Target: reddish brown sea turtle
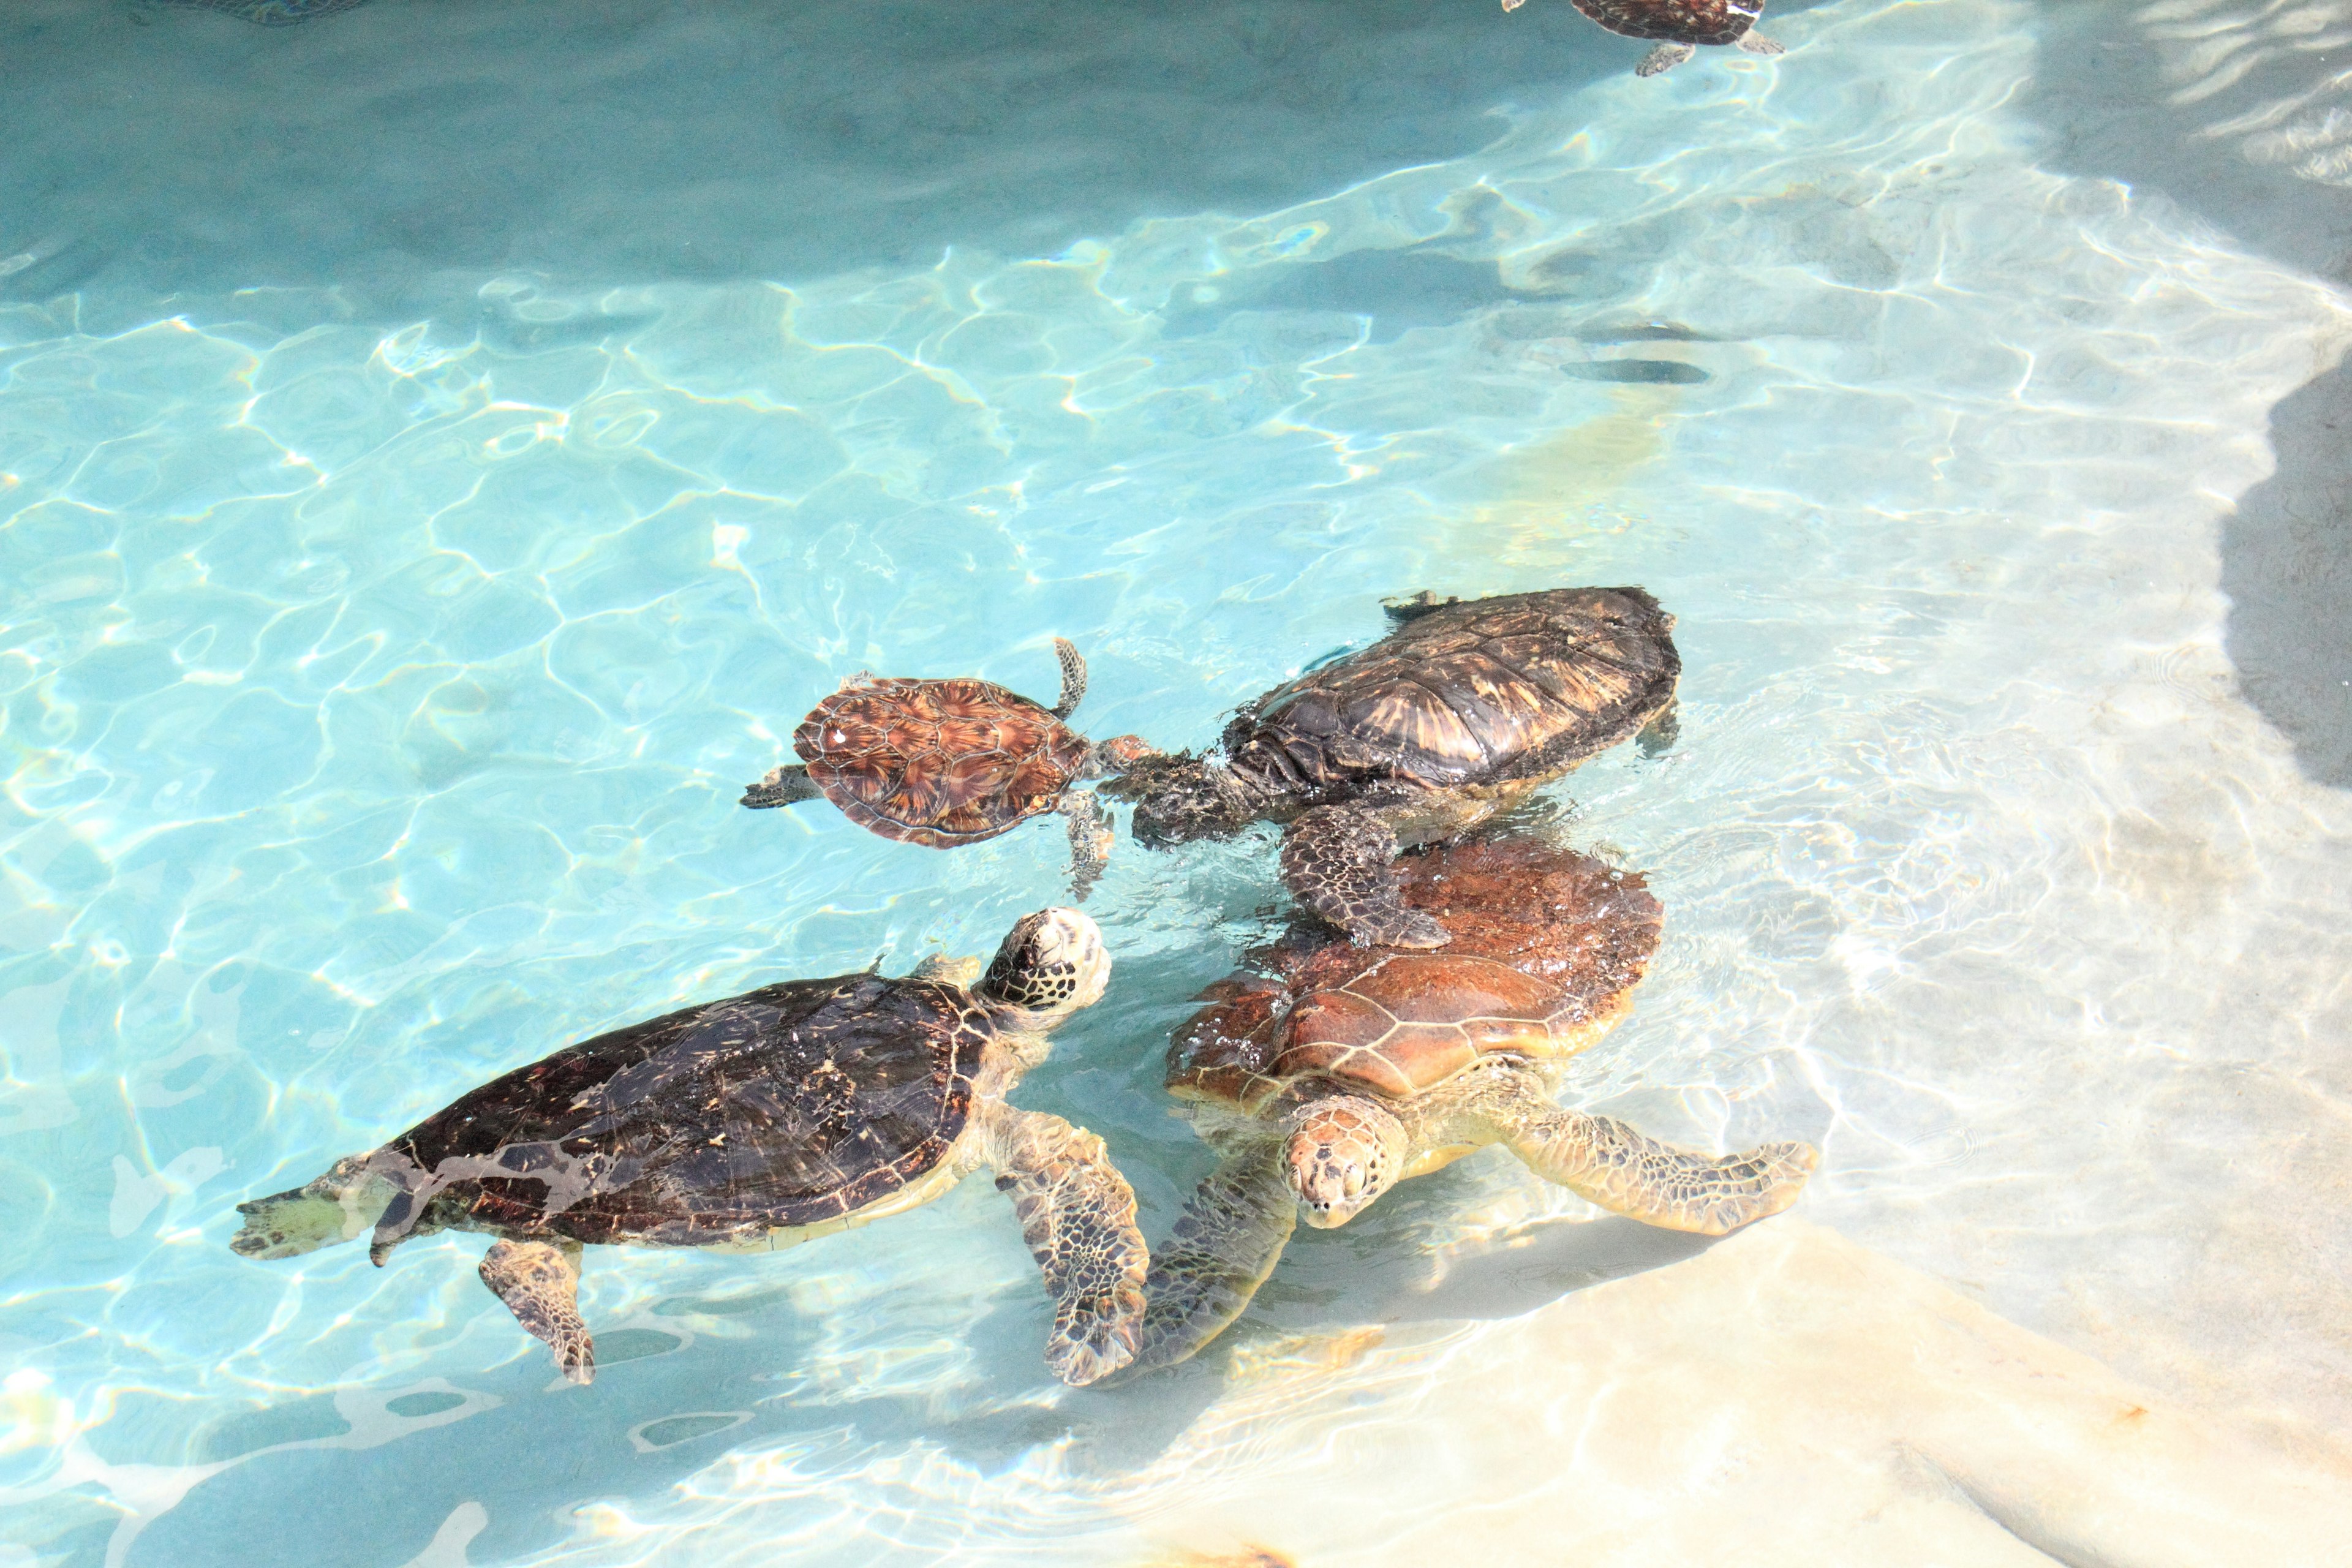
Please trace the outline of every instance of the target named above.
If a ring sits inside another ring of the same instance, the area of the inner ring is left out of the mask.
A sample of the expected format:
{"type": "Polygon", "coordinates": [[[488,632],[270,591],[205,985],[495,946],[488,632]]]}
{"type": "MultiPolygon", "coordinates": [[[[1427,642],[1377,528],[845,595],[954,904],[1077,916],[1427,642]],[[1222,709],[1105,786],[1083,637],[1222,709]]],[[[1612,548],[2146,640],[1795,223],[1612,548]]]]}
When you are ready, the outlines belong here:
{"type": "Polygon", "coordinates": [[[902,979],[870,973],[774,984],[604,1034],[484,1084],[370,1153],[348,1157],[303,1187],[243,1204],[234,1250],[250,1258],[281,1258],[366,1234],[378,1265],[406,1238],[450,1228],[495,1236],[479,1275],[573,1382],[591,1382],[595,1355],[576,1300],[583,1245],[774,1251],[928,1203],[981,1168],[1009,1194],[1056,1309],[1045,1360],[1064,1382],[1085,1384],[1127,1363],[1138,1342],[1146,1258],[1130,1190],[1095,1136],[1055,1116],[1009,1106],[1006,1094],[1050,1049],[1046,1033],[1102,996],[1110,965],[1097,926],[1076,910],[1028,914],[1014,926],[983,975],[978,960],[930,959],[902,979]]]}
{"type": "Polygon", "coordinates": [[[1192,1356],[1239,1313],[1273,1268],[1300,1214],[1320,1228],[1342,1226],[1399,1181],[1434,1171],[1486,1145],[1501,1143],[1534,1172],[1612,1211],[1667,1228],[1717,1236],[1788,1206],[1817,1161],[1810,1144],[1783,1141],[1717,1157],[1660,1143],[1616,1119],[1559,1107],[1551,1098],[1563,1059],[1591,1044],[1623,1016],[1657,941],[1662,913],[1641,878],[1528,837],[1453,845],[1402,861],[1403,902],[1440,921],[1453,939],[1441,953],[1353,945],[1302,926],[1262,956],[1264,966],[1211,989],[1212,1004],[1180,1029],[1170,1055],[1169,1089],[1200,1107],[1200,1126],[1226,1156],[1192,1197],[1168,1242],[1155,1248],[1138,1371],[1192,1356]]]}
{"type": "Polygon", "coordinates": [[[1398,627],[1373,646],[1311,670],[1244,706],[1223,730],[1222,759],[1174,754],[1134,758],[1108,792],[1135,801],[1134,834],[1155,847],[1234,832],[1256,818],[1288,822],[1281,854],[1282,877],[1300,903],[1364,942],[1433,948],[1447,941],[1439,922],[1400,903],[1391,865],[1401,846],[1442,840],[1466,830],[1596,753],[1645,730],[1657,744],[1671,739],[1671,705],[1681,667],[1671,636],[1673,618],[1641,587],[1559,589],[1460,602],[1421,597],[1387,606],[1398,627]]]}
{"type": "MultiPolygon", "coordinates": [[[[1634,68],[1641,78],[1659,74],[1690,58],[1696,46],[1730,45],[1761,57],[1783,54],[1785,46],[1751,31],[1764,10],[1765,0],[1571,0],[1580,13],[1607,30],[1633,37],[1661,40],[1634,68]]],[[[1525,0],[1501,0],[1506,11],[1517,9],[1525,0]]]]}
{"type": "Polygon", "coordinates": [[[1092,743],[1065,724],[1082,699],[1087,683],[1084,661],[1070,642],[1055,639],[1063,679],[1061,700],[1051,710],[993,683],[975,679],[919,679],[857,675],[816,707],[793,732],[793,748],[802,764],[780,766],[746,790],[740,804],[751,808],[777,807],[824,795],[857,824],[887,837],[946,849],[991,838],[1039,814],[1056,810],[1067,816],[1077,897],[1083,899],[1101,872],[1112,837],[1094,793],[1070,787],[1155,753],[1133,734],[1092,743]]]}

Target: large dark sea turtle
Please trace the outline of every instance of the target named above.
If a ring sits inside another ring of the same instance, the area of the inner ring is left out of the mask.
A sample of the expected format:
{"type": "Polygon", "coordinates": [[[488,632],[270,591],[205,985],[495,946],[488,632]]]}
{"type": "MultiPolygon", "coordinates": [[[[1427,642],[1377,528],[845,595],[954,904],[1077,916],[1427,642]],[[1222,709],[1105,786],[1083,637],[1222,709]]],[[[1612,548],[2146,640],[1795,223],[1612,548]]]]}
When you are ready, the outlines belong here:
{"type": "Polygon", "coordinates": [[[1443,840],[1484,821],[1538,785],[1650,726],[1663,737],[1680,668],[1670,617],[1643,588],[1566,588],[1461,602],[1420,598],[1389,606],[1400,626],[1373,646],[1315,668],[1244,707],[1223,730],[1221,760],[1176,753],[1133,758],[1108,792],[1135,801],[1134,833],[1154,846],[1230,834],[1258,818],[1289,822],[1280,857],[1284,880],[1304,906],[1366,942],[1432,948],[1448,940],[1439,922],[1400,903],[1391,865],[1401,846],[1443,840]]]}
{"type": "MultiPolygon", "coordinates": [[[[1775,56],[1785,52],[1785,47],[1751,30],[1762,15],[1766,0],[1571,0],[1580,13],[1607,30],[1633,37],[1661,40],[1634,68],[1637,77],[1658,75],[1690,58],[1697,46],[1730,45],[1758,56],[1775,56]]],[[[1502,0],[1505,11],[1516,9],[1525,0],[1502,0]]]]}
{"type": "Polygon", "coordinates": [[[1563,1059],[1596,1041],[1625,1015],[1657,941],[1663,913],[1640,877],[1530,837],[1451,844],[1402,861],[1403,901],[1443,923],[1453,939],[1443,952],[1358,947],[1303,924],[1261,956],[1262,966],[1211,988],[1211,1004],[1179,1030],[1170,1054],[1169,1089],[1199,1108],[1199,1126],[1226,1156],[1191,1198],[1169,1241],[1154,1251],[1139,1371],[1180,1362],[1201,1349],[1240,1312],[1272,1269],[1301,1214],[1317,1227],[1340,1226],[1400,1181],[1434,1171],[1486,1145],[1501,1143],[1534,1172],[1612,1211],[1667,1228],[1717,1236],[1787,1207],[1817,1162],[1811,1145],[1787,1141],[1717,1157],[1664,1144],[1613,1118],[1559,1107],[1551,1097],[1563,1059]]]}
{"type": "Polygon", "coordinates": [[[495,1235],[480,1276],[576,1383],[592,1380],[594,1350],[575,1302],[583,1245],[776,1250],[925,1204],[983,1166],[1010,1194],[1056,1309],[1045,1360],[1063,1381],[1083,1385],[1128,1363],[1137,1343],[1147,1258],[1129,1185],[1108,1161],[1101,1140],[1054,1116],[1009,1107],[1005,1094],[1048,1050],[1047,1032],[1102,994],[1110,964],[1094,922],[1060,908],[1024,917],[982,976],[978,960],[931,960],[903,979],[866,973],[778,984],[602,1035],[483,1085],[372,1152],[345,1159],[305,1187],[244,1204],[234,1250],[255,1258],[285,1258],[371,1232],[371,1258],[380,1266],[404,1239],[447,1228],[495,1235]]]}
{"type": "Polygon", "coordinates": [[[1093,744],[1066,725],[1087,689],[1086,666],[1073,644],[1055,639],[1063,682],[1060,701],[1051,710],[993,683],[975,679],[919,679],[857,675],[816,707],[793,732],[793,748],[803,763],[776,768],[743,794],[740,804],[755,809],[781,806],[824,795],[857,824],[887,837],[944,849],[992,838],[1038,813],[1058,810],[1068,817],[1077,896],[1083,899],[1099,875],[1112,838],[1096,795],[1070,786],[1081,780],[1117,771],[1154,752],[1139,737],[1127,735],[1093,744]]]}

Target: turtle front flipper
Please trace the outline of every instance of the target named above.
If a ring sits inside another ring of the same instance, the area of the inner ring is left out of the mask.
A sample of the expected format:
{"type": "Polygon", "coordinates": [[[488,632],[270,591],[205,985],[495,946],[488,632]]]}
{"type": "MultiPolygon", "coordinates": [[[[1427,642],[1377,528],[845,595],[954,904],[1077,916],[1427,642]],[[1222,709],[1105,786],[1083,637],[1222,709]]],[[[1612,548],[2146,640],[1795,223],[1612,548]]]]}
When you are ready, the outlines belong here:
{"type": "Polygon", "coordinates": [[[1295,897],[1313,913],[1348,931],[1358,946],[1388,945],[1419,949],[1441,947],[1451,939],[1433,916],[1403,905],[1393,864],[1400,846],[1394,834],[1376,815],[1349,805],[1318,806],[1301,815],[1286,832],[1281,852],[1281,877],[1295,897]]]}
{"type": "Polygon", "coordinates": [[[1055,645],[1062,681],[1059,700],[1050,710],[1055,719],[1067,721],[1081,703],[1087,686],[1087,673],[1085,660],[1074,645],[1067,640],[1056,637],[1055,645]]]}
{"type": "Polygon", "coordinates": [[[824,793],[811,779],[805,765],[784,765],[772,770],[760,781],[747,787],[739,803],[743,807],[757,809],[779,807],[818,797],[824,793]]]}
{"type": "Polygon", "coordinates": [[[1073,893],[1075,901],[1084,902],[1105,870],[1114,837],[1108,818],[1096,794],[1090,790],[1071,790],[1065,793],[1058,808],[1066,817],[1073,863],[1073,893]]]}
{"type": "Polygon", "coordinates": [[[1528,1109],[1502,1121],[1507,1145],[1535,1173],[1570,1188],[1597,1205],[1655,1226],[1717,1237],[1789,1207],[1820,1159],[1812,1145],[1792,1140],[1770,1142],[1739,1153],[1714,1157],[1654,1140],[1617,1119],[1553,1107],[1545,1101],[1540,1110],[1528,1109]]]}
{"type": "Polygon", "coordinates": [[[1261,1142],[1225,1162],[1204,1179],[1183,1208],[1167,1241],[1155,1252],[1145,1289],[1147,1300],[1140,1346],[1127,1376],[1182,1363],[1205,1347],[1240,1315],[1272,1272],[1297,1222],[1299,1202],[1286,1177],[1281,1144],[1261,1142]]]}
{"type": "Polygon", "coordinates": [[[348,1157],[304,1187],[238,1204],[243,1225],[229,1245],[240,1256],[261,1259],[287,1258],[371,1232],[392,1200],[403,1190],[377,1174],[367,1155],[348,1157]]]}
{"type": "Polygon", "coordinates": [[[1135,1222],[1135,1199],[1129,1184],[1109,1162],[1102,1140],[1058,1117],[997,1105],[987,1127],[986,1159],[997,1170],[996,1185],[1009,1194],[1056,1310],[1045,1357],[1050,1369],[1066,1384],[1086,1385],[1129,1363],[1136,1352],[1144,1310],[1148,1250],[1135,1222]]]}
{"type": "Polygon", "coordinates": [[[577,1243],[500,1239],[490,1247],[478,1268],[483,1283],[499,1298],[527,1331],[549,1344],[564,1376],[582,1385],[593,1382],[594,1366],[593,1342],[579,1312],[576,1300],[581,1249],[577,1243]]]}
{"type": "Polygon", "coordinates": [[[1770,38],[1751,32],[1743,35],[1736,43],[1736,47],[1746,52],[1765,57],[1777,56],[1785,53],[1785,46],[1770,38]]]}

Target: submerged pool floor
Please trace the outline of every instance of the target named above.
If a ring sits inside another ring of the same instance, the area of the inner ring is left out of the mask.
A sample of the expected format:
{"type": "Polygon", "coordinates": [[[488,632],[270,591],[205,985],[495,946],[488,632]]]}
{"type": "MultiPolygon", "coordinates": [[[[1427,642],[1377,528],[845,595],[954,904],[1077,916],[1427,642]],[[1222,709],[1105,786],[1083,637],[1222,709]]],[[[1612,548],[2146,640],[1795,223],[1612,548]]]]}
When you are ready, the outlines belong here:
{"type": "MultiPolygon", "coordinates": [[[[1580,1062],[1571,1092],[1664,1135],[1724,1147],[1803,1135],[1826,1155],[1797,1215],[2195,1412],[2321,1461],[2352,1414],[2349,833],[2328,626],[2326,390],[2352,329],[2344,187],[2308,37],[2210,8],[2093,6],[2126,68],[2088,80],[2083,18],[1981,0],[1776,8],[1777,60],[1716,50],[1661,79],[1564,6],[1232,5],[1196,26],[1142,7],[950,17],[917,8],[567,6],[391,0],[271,30],[205,11],[40,0],[0,26],[70,110],[14,125],[0,222],[0,1051],[1,1565],[1113,1562],[1239,1548],[1175,1529],[1186,1454],[1288,1463],[1340,1434],[1466,1418],[1442,1396],[1561,1336],[1561,1299],[1637,1272],[1659,1290],[1698,1245],[1610,1220],[1496,1155],[1407,1186],[1346,1230],[1301,1236],[1227,1345],[1181,1373],[1109,1394],[1063,1390],[1038,1361],[1048,1309],[1003,1201],[981,1182],[870,1229],[774,1258],[607,1254],[583,1289],[603,1365],[573,1391],[474,1278],[475,1237],[257,1265],[227,1252],[236,1201],[299,1183],[499,1072],[599,1029],[769,981],[989,948],[1018,914],[1067,896],[1053,819],[951,856],[876,839],[830,811],[737,808],[811,703],[855,670],[980,675],[1050,700],[1057,635],[1090,659],[1085,729],[1202,746],[1234,703],[1380,630],[1382,596],[1639,582],[1679,616],[1681,742],[1656,759],[1621,747],[1547,794],[1549,820],[1650,879],[1666,933],[1632,1018],[1580,1062]]],[[[1097,895],[1114,979],[1018,1096],[1103,1134],[1159,1236],[1211,1158],[1159,1088],[1168,1029],[1283,913],[1268,834],[1159,856],[1122,837],[1097,895]]],[[[1706,1505],[1732,1461],[1676,1448],[1640,1484],[1706,1505]]],[[[1506,1510],[1528,1484],[1463,1446],[1458,1495],[1506,1510]]],[[[1643,1357],[1637,1313],[1594,1306],[1592,1362],[1643,1357]]],[[[1577,1432],[1609,1384],[1562,1373],[1549,1420],[1577,1432]]],[[[1355,1561],[1338,1523],[1301,1522],[1297,1562],[1355,1561]]]]}

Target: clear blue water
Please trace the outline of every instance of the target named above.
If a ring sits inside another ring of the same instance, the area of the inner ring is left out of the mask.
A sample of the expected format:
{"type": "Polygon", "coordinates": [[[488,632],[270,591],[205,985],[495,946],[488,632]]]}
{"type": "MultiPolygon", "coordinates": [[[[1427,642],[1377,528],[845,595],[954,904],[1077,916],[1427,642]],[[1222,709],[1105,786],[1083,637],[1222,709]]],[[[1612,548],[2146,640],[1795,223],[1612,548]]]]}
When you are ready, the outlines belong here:
{"type": "MultiPolygon", "coordinates": [[[[384,1],[283,30],[190,10],[39,0],[0,22],[37,92],[11,93],[0,229],[0,989],[1,1564],[1144,1562],[1163,1459],[1236,1372],[1218,1357],[1120,1393],[1068,1392],[1038,1361],[1048,1310],[1003,1201],[982,1182],[873,1229],[775,1258],[593,1254],[583,1299],[604,1365],[574,1393],[474,1279],[475,1238],[255,1265],[227,1253],[236,1201],[298,1183],[508,1068],[602,1028],[772,980],[988,949],[1018,914],[1064,898],[1066,847],[1051,820],[953,856],[880,841],[825,809],[739,811],[807,706],[851,672],[974,673],[1046,697],[1057,635],[1090,658],[1085,729],[1201,745],[1234,704],[1379,628],[1382,595],[1638,581],[1680,616],[1683,742],[1661,759],[1612,752],[1551,793],[1572,834],[1646,873],[1668,909],[1666,944],[1633,1018],[1583,1064],[1577,1091],[1665,1135],[1727,1145],[1801,1134],[1828,1152],[1801,1212],[2175,1394],[2290,1431],[2344,1419],[2341,1285],[2277,1289],[2352,1262],[2352,1231],[2290,1200],[2341,1182],[2351,808],[2319,764],[2336,713],[2326,678],[2268,708],[2231,658],[2263,602],[2223,593],[2233,505],[2283,466],[2272,409],[2335,365],[2348,334],[2329,27],[2212,9],[1844,1],[1773,16],[1780,60],[1716,51],[1661,79],[1567,9],[1251,5],[1207,14],[633,5],[384,1]]],[[[1233,1353],[1384,1332],[1436,1358],[1361,1394],[1408,1413],[1498,1319],[1676,1254],[1486,1158],[1294,1245],[1233,1353]],[[1465,1263],[1535,1237],[1537,1262],[1484,1276],[1465,1263]]],[[[1283,911],[1268,835],[1157,857],[1123,839],[1091,910],[1112,940],[1114,983],[1019,1096],[1104,1134],[1158,1234],[1210,1158],[1158,1087],[1167,1029],[1283,911]]],[[[1235,1438],[1223,1464],[1275,1463],[1296,1435],[1235,1438]]]]}

